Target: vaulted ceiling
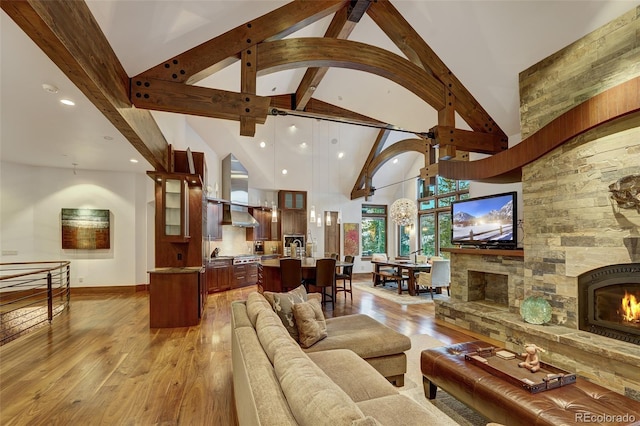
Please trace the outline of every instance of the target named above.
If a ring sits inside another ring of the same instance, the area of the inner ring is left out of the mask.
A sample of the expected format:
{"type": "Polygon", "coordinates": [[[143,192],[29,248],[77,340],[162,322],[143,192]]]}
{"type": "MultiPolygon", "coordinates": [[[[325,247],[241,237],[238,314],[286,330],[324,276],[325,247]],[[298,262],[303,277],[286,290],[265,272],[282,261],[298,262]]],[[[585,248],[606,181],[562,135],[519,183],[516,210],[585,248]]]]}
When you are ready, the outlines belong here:
{"type": "MultiPolygon", "coordinates": [[[[354,183],[352,196],[367,195],[368,180],[392,155],[405,151],[421,151],[428,162],[435,160],[428,145],[440,144],[440,155],[449,159],[462,149],[491,154],[507,149],[507,135],[518,134],[517,73],[546,56],[637,5],[639,2],[511,2],[349,1],[226,1],[206,2],[100,1],[84,3],[55,1],[1,2],[4,9],[115,127],[153,168],[166,168],[166,139],[155,122],[160,116],[149,110],[165,111],[211,118],[212,125],[223,120],[237,121],[237,134],[251,137],[272,113],[317,117],[387,129],[409,129],[405,140],[382,152],[389,131],[369,132],[362,141],[369,155],[354,183]]],[[[3,75],[7,59],[26,63],[31,50],[17,48],[24,39],[7,40],[6,34],[16,30],[2,14],[3,75]]],[[[8,82],[3,76],[3,141],[15,139],[20,132],[5,118],[8,82]]],[[[20,154],[20,149],[2,147],[2,157],[11,161],[20,154]]],[[[27,76],[14,76],[10,67],[11,86],[27,76]]]]}

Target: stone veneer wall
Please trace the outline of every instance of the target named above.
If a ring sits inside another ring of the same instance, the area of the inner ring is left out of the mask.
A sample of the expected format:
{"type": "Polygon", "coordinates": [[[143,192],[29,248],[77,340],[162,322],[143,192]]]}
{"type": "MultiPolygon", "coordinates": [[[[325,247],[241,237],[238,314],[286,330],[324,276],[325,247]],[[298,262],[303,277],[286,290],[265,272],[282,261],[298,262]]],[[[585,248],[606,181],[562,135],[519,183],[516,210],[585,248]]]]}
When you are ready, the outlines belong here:
{"type": "MultiPolygon", "coordinates": [[[[615,134],[615,126],[578,137],[523,168],[523,180],[525,275],[524,296],[543,295],[553,306],[553,323],[577,328],[577,276],[596,267],[631,262],[639,253],[626,249],[624,239],[633,236],[640,236],[640,213],[631,209],[620,210],[610,202],[608,186],[623,176],[640,173],[640,120],[619,126],[621,131],[615,134]]],[[[521,122],[523,138],[539,129],[557,116],[592,96],[640,74],[640,7],[638,7],[526,70],[520,75],[521,101],[521,122]]]]}
{"type": "MultiPolygon", "coordinates": [[[[636,345],[577,330],[577,275],[601,266],[640,261],[639,247],[624,243],[640,236],[640,211],[620,209],[609,200],[608,186],[621,177],[640,173],[640,118],[634,116],[623,123],[616,123],[581,136],[554,150],[523,169],[523,195],[524,261],[521,287],[511,288],[512,277],[509,282],[509,309],[484,302],[466,301],[463,289],[453,298],[454,280],[468,279],[452,272],[452,297],[450,302],[436,301],[436,318],[440,321],[465,330],[478,337],[487,336],[502,343],[509,349],[519,352],[525,342],[533,342],[547,349],[544,360],[640,401],[640,349],[636,345]],[[554,311],[551,324],[538,326],[525,323],[513,308],[529,295],[541,295],[550,301],[554,311]]],[[[521,135],[526,138],[558,116],[592,96],[640,74],[640,6],[521,73],[521,135]]],[[[452,253],[452,271],[456,269],[459,255],[452,253]]]]}

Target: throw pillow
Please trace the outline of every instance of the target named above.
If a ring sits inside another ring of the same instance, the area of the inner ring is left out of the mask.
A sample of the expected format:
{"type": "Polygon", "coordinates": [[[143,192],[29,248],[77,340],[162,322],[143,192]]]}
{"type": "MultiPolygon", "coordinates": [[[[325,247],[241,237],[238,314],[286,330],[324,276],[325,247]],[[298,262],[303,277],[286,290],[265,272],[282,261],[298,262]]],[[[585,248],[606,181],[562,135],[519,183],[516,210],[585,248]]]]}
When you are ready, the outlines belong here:
{"type": "Polygon", "coordinates": [[[293,304],[293,312],[299,335],[298,341],[303,348],[308,348],[317,342],[327,337],[327,333],[326,322],[322,310],[320,301],[313,299],[304,302],[293,304]]]}
{"type": "Polygon", "coordinates": [[[301,285],[301,286],[286,293],[265,292],[263,293],[266,299],[267,299],[289,333],[298,342],[298,331],[296,326],[292,308],[295,303],[306,302],[307,300],[307,295],[305,287],[301,285]]]}

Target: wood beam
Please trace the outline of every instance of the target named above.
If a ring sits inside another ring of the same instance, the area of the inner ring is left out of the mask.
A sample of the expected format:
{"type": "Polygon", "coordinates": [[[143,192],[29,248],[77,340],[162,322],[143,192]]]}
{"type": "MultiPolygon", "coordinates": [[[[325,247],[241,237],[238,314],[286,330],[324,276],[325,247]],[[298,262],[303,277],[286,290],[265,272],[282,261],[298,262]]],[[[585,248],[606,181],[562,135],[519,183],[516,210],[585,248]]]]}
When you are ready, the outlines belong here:
{"type": "MultiPolygon", "coordinates": [[[[295,93],[295,109],[299,111],[304,110],[311,97],[328,70],[325,66],[321,68],[313,67],[307,69],[295,93]]],[[[350,35],[358,21],[352,21],[349,13],[350,3],[336,12],[324,36],[330,38],[337,38],[346,39],[350,35]]],[[[359,0],[363,2],[368,0],[359,0]]]]}
{"type": "Polygon", "coordinates": [[[436,126],[429,130],[434,134],[435,144],[440,146],[441,149],[448,146],[467,151],[489,154],[496,154],[508,149],[508,145],[500,136],[495,134],[469,131],[446,126],[436,126]]]}
{"type": "MultiPolygon", "coordinates": [[[[243,51],[241,56],[242,60],[241,73],[241,90],[242,94],[250,95],[255,97],[256,93],[257,80],[257,73],[256,64],[257,60],[256,49],[255,45],[243,51]]],[[[256,127],[256,118],[251,114],[252,108],[245,104],[245,108],[240,110],[240,135],[253,137],[255,135],[256,127]]],[[[244,100],[248,103],[249,101],[249,97],[245,96],[244,100]]]]}
{"type": "Polygon", "coordinates": [[[418,152],[427,156],[431,147],[428,141],[423,139],[406,139],[397,142],[382,151],[369,163],[366,174],[369,176],[373,177],[382,166],[388,161],[400,154],[407,152],[418,152]]]}
{"type": "Polygon", "coordinates": [[[136,107],[140,108],[186,114],[239,121],[244,117],[254,119],[257,123],[264,124],[269,110],[270,98],[257,96],[247,93],[238,93],[160,80],[139,77],[132,79],[132,90],[131,97],[136,107]]]}
{"type": "Polygon", "coordinates": [[[129,141],[135,148],[156,170],[164,171],[168,170],[167,142],[149,111],[143,111],[132,107],[129,97],[129,78],[84,1],[45,0],[16,1],[2,0],[0,6],[16,23],[129,141]]]}
{"type": "Polygon", "coordinates": [[[229,58],[238,58],[241,53],[250,46],[258,44],[266,40],[274,40],[283,38],[314,22],[323,18],[335,12],[347,4],[347,0],[317,0],[311,1],[295,0],[275,10],[243,24],[223,34],[164,61],[137,76],[190,84],[193,84],[209,76],[219,69],[216,65],[223,61],[225,66],[230,63],[229,58]]]}
{"type": "Polygon", "coordinates": [[[372,195],[373,195],[373,189],[371,185],[372,179],[367,173],[370,164],[381,151],[391,131],[387,129],[381,129],[375,141],[355,183],[351,192],[351,200],[372,195]]]}
{"type": "Polygon", "coordinates": [[[507,150],[481,160],[464,162],[454,161],[441,161],[439,170],[441,175],[451,179],[506,183],[521,181],[522,167],[536,160],[562,144],[578,136],[584,135],[585,139],[600,137],[627,129],[640,126],[640,77],[635,77],[587,100],[564,113],[518,144],[507,150]]]}
{"type": "Polygon", "coordinates": [[[258,73],[274,72],[301,67],[336,67],[352,69],[372,73],[388,79],[404,87],[419,97],[437,110],[444,108],[445,104],[445,90],[441,82],[437,80],[416,65],[397,55],[380,48],[362,43],[346,40],[318,38],[302,38],[271,41],[262,43],[258,52],[258,73]]]}
{"type": "Polygon", "coordinates": [[[374,21],[407,57],[410,61],[431,73],[439,80],[456,99],[455,109],[467,124],[474,130],[478,132],[493,133],[507,140],[509,139],[491,117],[437,55],[411,26],[392,4],[387,0],[377,0],[366,12],[374,21]]]}

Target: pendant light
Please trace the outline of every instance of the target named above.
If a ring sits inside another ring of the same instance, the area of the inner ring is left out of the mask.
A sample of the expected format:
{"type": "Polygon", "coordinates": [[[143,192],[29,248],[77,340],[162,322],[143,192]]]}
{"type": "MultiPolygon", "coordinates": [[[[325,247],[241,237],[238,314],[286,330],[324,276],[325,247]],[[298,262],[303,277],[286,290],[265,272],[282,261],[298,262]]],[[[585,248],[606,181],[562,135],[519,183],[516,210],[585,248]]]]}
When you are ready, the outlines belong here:
{"type": "Polygon", "coordinates": [[[326,218],[325,220],[326,226],[331,226],[332,222],[331,217],[331,213],[332,212],[328,211],[326,213],[326,218]]]}
{"type": "MultiPolygon", "coordinates": [[[[274,117],[273,128],[273,186],[274,190],[273,194],[272,209],[271,219],[272,223],[278,223],[278,218],[277,209],[275,201],[276,187],[277,189],[276,182],[276,121],[274,117]]],[[[265,202],[266,204],[266,199],[265,202]]]]}
{"type": "MultiPolygon", "coordinates": [[[[312,153],[311,158],[311,193],[313,197],[315,195],[313,191],[314,183],[314,177],[313,173],[314,167],[313,168],[314,157],[313,152],[314,154],[314,147],[315,143],[314,136],[313,121],[312,124],[312,133],[311,138],[312,136],[312,143],[311,141],[312,146],[311,149],[312,153]]],[[[309,219],[310,223],[316,223],[316,214],[315,205],[312,205],[310,209],[310,215],[309,219]]]]}

